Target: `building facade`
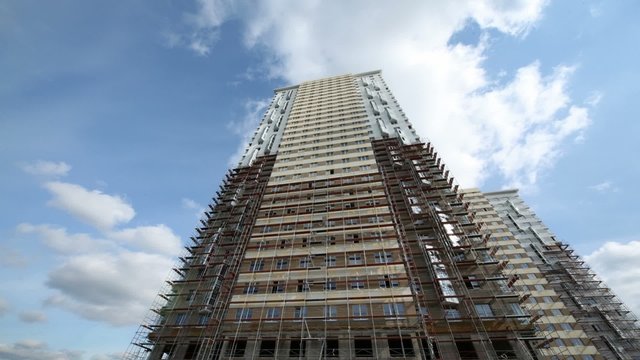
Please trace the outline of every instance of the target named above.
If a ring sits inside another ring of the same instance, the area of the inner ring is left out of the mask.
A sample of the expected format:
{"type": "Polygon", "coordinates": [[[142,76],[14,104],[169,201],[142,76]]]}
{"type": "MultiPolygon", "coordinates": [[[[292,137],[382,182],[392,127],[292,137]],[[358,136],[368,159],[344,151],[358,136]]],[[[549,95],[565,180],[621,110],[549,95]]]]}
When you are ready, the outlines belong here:
{"type": "MultiPolygon", "coordinates": [[[[640,359],[640,330],[635,316],[595,274],[569,245],[558,240],[523,200],[516,190],[483,193],[484,195],[502,221],[526,252],[527,256],[540,271],[544,285],[550,287],[555,294],[551,295],[557,308],[563,304],[562,312],[565,319],[580,326],[585,335],[605,358],[621,360],[640,359]]],[[[584,342],[584,335],[577,341],[566,332],[557,330],[566,326],[562,323],[563,317],[554,316],[544,323],[548,331],[555,331],[561,346],[570,348],[573,342],[584,342]]],[[[545,317],[548,312],[545,308],[545,317]]]]}
{"type": "Polygon", "coordinates": [[[469,209],[474,212],[476,221],[483,223],[483,231],[491,235],[489,243],[496,251],[496,258],[509,262],[504,271],[514,282],[514,288],[526,297],[522,306],[533,316],[537,336],[547,339],[547,344],[542,351],[552,359],[588,358],[593,357],[600,353],[593,344],[590,337],[574,315],[573,311],[563,301],[541,264],[540,260],[547,247],[538,240],[537,236],[548,236],[548,230],[523,203],[515,191],[484,193],[477,189],[463,189],[465,199],[469,204],[469,209]]]}
{"type": "MultiPolygon", "coordinates": [[[[556,297],[549,286],[534,296],[510,266],[519,262],[500,258],[508,249],[493,243],[495,236],[509,237],[508,243],[525,252],[512,235],[491,235],[506,228],[482,229],[432,145],[420,140],[378,71],[311,81],[278,90],[236,169],[230,170],[175,270],[125,354],[125,359],[350,359],[354,358],[449,359],[549,359],[553,358],[602,359],[582,330],[571,326],[566,339],[580,339],[573,352],[550,344],[556,339],[535,330],[542,317],[529,306],[531,298],[556,297]]],[[[533,275],[543,283],[538,271],[533,275]]]]}

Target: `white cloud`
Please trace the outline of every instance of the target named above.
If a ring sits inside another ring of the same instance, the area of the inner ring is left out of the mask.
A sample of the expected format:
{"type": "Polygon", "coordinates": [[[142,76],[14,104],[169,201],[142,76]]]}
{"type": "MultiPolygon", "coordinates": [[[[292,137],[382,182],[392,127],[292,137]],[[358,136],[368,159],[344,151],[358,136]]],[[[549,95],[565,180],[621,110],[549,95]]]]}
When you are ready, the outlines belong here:
{"type": "Polygon", "coordinates": [[[206,209],[204,206],[193,200],[188,198],[182,198],[181,203],[182,201],[182,207],[189,210],[195,210],[194,215],[196,219],[201,219],[204,215],[206,209]]]}
{"type": "Polygon", "coordinates": [[[612,182],[608,180],[607,180],[600,183],[593,185],[589,186],[589,189],[602,193],[611,191],[615,192],[617,190],[616,186],[615,188],[612,182]]]}
{"type": "Polygon", "coordinates": [[[64,210],[83,221],[102,230],[108,229],[118,224],[129,222],[135,216],[135,212],[131,205],[119,196],[105,194],[98,190],[89,190],[79,185],[75,184],[60,182],[48,182],[44,184],[45,188],[51,192],[54,197],[48,204],[58,208],[64,210]]]}
{"type": "Polygon", "coordinates": [[[39,311],[24,311],[19,314],[20,321],[21,319],[23,322],[32,323],[38,323],[47,322],[47,315],[39,311]]]}
{"type": "Polygon", "coordinates": [[[116,254],[103,253],[80,255],[69,258],[61,265],[50,272],[46,285],[58,291],[47,300],[47,304],[67,309],[87,319],[106,322],[115,325],[129,325],[139,323],[155,296],[172,264],[169,258],[159,255],[137,252],[123,251],[116,254]]]}
{"type": "Polygon", "coordinates": [[[183,208],[190,209],[200,209],[203,207],[195,201],[191,199],[187,198],[182,198],[181,202],[183,207],[183,208]]]}
{"type": "Polygon", "coordinates": [[[547,5],[548,1],[534,1],[520,0],[518,1],[470,1],[471,15],[482,27],[492,27],[509,34],[514,35],[525,35],[540,17],[542,9],[547,5]]]}
{"type": "Polygon", "coordinates": [[[601,101],[604,95],[601,91],[592,91],[589,95],[585,101],[585,104],[589,106],[594,107],[598,105],[601,101]]]}
{"type": "Polygon", "coordinates": [[[19,233],[26,234],[35,234],[39,236],[43,243],[52,249],[60,253],[65,254],[82,253],[103,251],[116,248],[115,244],[107,240],[94,238],[89,234],[83,233],[69,234],[65,228],[53,225],[45,224],[35,225],[27,223],[23,223],[18,225],[16,229],[19,233]]]}
{"type": "MultiPolygon", "coordinates": [[[[46,300],[47,304],[63,308],[91,320],[100,321],[118,325],[125,325],[139,322],[159,289],[164,277],[170,270],[172,263],[171,256],[177,256],[181,249],[181,240],[166,225],[144,226],[106,232],[103,239],[95,238],[89,234],[79,233],[70,233],[64,228],[48,224],[36,225],[24,223],[17,226],[17,231],[24,234],[36,234],[46,245],[64,256],[61,264],[49,272],[47,286],[56,291],[46,300]],[[146,252],[130,250],[139,249],[146,252]]],[[[22,321],[33,322],[47,320],[36,313],[27,312],[20,315],[22,321]]]]}
{"type": "Polygon", "coordinates": [[[636,314],[640,314],[640,268],[637,261],[640,257],[640,241],[632,241],[625,243],[612,241],[606,243],[585,258],[592,268],[620,297],[636,314]]]}
{"type": "MultiPolygon", "coordinates": [[[[318,1],[274,1],[253,3],[249,6],[223,7],[223,13],[201,12],[201,17],[210,19],[199,24],[217,29],[224,20],[224,15],[238,17],[245,26],[245,41],[248,48],[261,50],[269,76],[280,77],[291,83],[337,74],[382,69],[386,80],[421,136],[432,141],[463,186],[479,186],[496,168],[508,186],[528,187],[535,185],[541,174],[555,163],[568,143],[582,141],[584,129],[590,124],[588,108],[573,103],[568,94],[568,82],[575,69],[570,66],[558,66],[546,75],[536,61],[517,70],[513,76],[498,76],[501,82],[497,84],[486,72],[484,66],[491,37],[490,28],[512,36],[525,36],[539,21],[547,1],[523,1],[512,2],[495,1],[382,3],[374,5],[364,1],[329,3],[318,1]],[[478,44],[449,44],[452,36],[471,22],[476,22],[483,31],[478,44]]],[[[247,118],[253,116],[254,122],[246,121],[247,131],[241,125],[234,128],[251,133],[260,115],[247,110],[247,118]]],[[[589,107],[597,103],[597,96],[586,100],[589,107]]],[[[235,156],[234,161],[243,150],[243,145],[235,156]]]]}
{"type": "Polygon", "coordinates": [[[198,10],[194,13],[189,13],[184,16],[187,24],[191,26],[191,32],[182,39],[176,39],[175,35],[168,39],[174,44],[180,43],[196,53],[197,55],[204,56],[209,55],[214,45],[219,38],[219,28],[222,24],[234,11],[234,2],[227,0],[196,0],[198,10]]]}
{"type": "Polygon", "coordinates": [[[82,358],[82,351],[77,351],[64,349],[60,350],[56,350],[50,349],[48,345],[41,341],[29,339],[24,339],[10,344],[4,343],[0,343],[0,359],[7,360],[31,360],[35,359],[42,360],[78,360],[82,358]]]}
{"type": "Polygon", "coordinates": [[[181,240],[170,228],[163,224],[158,225],[134,227],[110,232],[109,237],[126,245],[132,246],[138,249],[155,253],[160,253],[172,256],[177,255],[181,248],[181,240]]]}
{"type": "Polygon", "coordinates": [[[64,162],[56,162],[39,160],[33,163],[26,164],[20,165],[24,172],[35,175],[48,176],[66,176],[71,169],[71,166],[64,162]]]}

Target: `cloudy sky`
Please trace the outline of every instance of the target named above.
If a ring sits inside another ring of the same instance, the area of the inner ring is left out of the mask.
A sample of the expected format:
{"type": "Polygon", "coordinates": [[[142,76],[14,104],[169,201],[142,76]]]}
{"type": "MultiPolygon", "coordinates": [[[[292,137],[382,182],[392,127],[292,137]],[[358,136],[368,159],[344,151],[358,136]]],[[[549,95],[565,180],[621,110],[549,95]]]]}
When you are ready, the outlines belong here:
{"type": "Polygon", "coordinates": [[[636,106],[640,95],[638,2],[630,0],[496,1],[297,1],[229,2],[214,0],[62,1],[0,1],[0,332],[0,359],[108,359],[126,349],[137,326],[221,179],[257,123],[274,88],[324,76],[382,69],[388,84],[422,137],[433,142],[460,184],[489,191],[515,186],[558,236],[573,245],[636,311],[640,310],[640,236],[638,207],[640,112],[636,106]]]}

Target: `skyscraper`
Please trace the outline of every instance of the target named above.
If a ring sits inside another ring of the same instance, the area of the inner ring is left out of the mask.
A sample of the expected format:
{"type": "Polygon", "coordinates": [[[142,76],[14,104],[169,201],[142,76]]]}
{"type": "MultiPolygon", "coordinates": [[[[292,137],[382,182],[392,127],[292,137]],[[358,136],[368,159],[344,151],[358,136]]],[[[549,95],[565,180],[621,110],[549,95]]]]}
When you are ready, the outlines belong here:
{"type": "Polygon", "coordinates": [[[545,323],[549,330],[556,332],[556,337],[562,341],[564,346],[569,346],[573,343],[581,344],[585,337],[589,338],[601,354],[608,359],[640,359],[640,330],[635,316],[574,251],[569,245],[558,240],[554,234],[548,229],[518,194],[516,189],[484,193],[483,195],[526,252],[527,256],[540,271],[539,279],[553,291],[553,298],[558,305],[554,309],[564,308],[562,317],[549,317],[545,323]],[[585,333],[578,339],[566,339],[571,333],[556,331],[567,327],[563,320],[573,320],[585,333]]]}
{"type": "MultiPolygon", "coordinates": [[[[481,229],[431,143],[422,143],[378,71],[333,77],[275,90],[272,101],[237,167],[229,171],[175,272],[125,354],[125,359],[237,359],[272,358],[322,359],[331,358],[478,359],[544,359],[567,354],[549,345],[555,338],[536,333],[534,323],[540,319],[521,306],[531,295],[524,289],[518,289],[519,275],[508,273],[509,261],[495,258],[500,248],[491,244],[492,234],[481,229]]],[[[601,358],[587,340],[574,359],[601,358]]]]}
{"type": "Polygon", "coordinates": [[[598,353],[584,327],[556,290],[555,281],[548,276],[540,261],[548,251],[547,247],[555,244],[545,227],[522,201],[513,190],[488,193],[483,193],[476,189],[464,189],[464,198],[475,215],[476,222],[483,223],[482,230],[491,235],[489,245],[496,250],[496,256],[499,260],[509,262],[504,270],[505,275],[515,279],[514,287],[523,297],[523,307],[535,318],[535,329],[538,336],[548,339],[544,350],[547,354],[561,358],[573,356],[593,356],[598,353]],[[542,243],[543,236],[548,239],[542,243]]]}

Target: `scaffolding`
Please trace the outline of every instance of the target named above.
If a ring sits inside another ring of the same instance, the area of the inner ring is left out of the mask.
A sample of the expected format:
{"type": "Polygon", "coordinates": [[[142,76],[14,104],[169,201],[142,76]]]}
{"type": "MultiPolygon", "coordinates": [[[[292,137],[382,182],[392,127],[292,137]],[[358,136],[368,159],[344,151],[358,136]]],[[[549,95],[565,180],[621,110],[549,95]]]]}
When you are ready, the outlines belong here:
{"type": "Polygon", "coordinates": [[[507,273],[508,261],[495,259],[496,248],[489,243],[490,234],[484,233],[431,144],[419,143],[381,78],[375,72],[362,77],[340,76],[299,85],[293,103],[281,102],[285,89],[281,90],[266,121],[279,128],[279,115],[290,109],[281,138],[268,137],[265,130],[258,132],[243,161],[249,160],[249,165],[230,171],[191,242],[155,304],[152,313],[141,326],[124,358],[128,360],[193,359],[199,360],[276,358],[305,359],[397,358],[402,359],[516,359],[535,360],[547,358],[545,349],[552,338],[540,336],[535,327],[536,319],[520,306],[529,297],[525,289],[518,289],[517,275],[507,273]],[[359,84],[389,95],[372,97],[358,89],[359,84]],[[269,157],[257,155],[262,143],[274,148],[269,157]]]}
{"type": "Polygon", "coordinates": [[[640,359],[640,330],[636,317],[611,290],[593,272],[589,267],[574,251],[569,245],[561,242],[545,245],[541,252],[547,261],[541,267],[547,279],[581,325],[601,354],[608,359],[625,360],[640,359]]]}
{"type": "Polygon", "coordinates": [[[535,336],[528,314],[520,308],[521,296],[512,289],[513,285],[502,273],[505,264],[495,260],[486,244],[489,236],[483,236],[448,173],[430,144],[403,145],[398,139],[373,141],[376,157],[388,194],[402,246],[415,300],[421,314],[425,331],[419,335],[421,342],[427,344],[424,357],[450,359],[474,359],[479,357],[514,359],[537,359],[535,349],[540,339],[535,336]]]}
{"type": "Polygon", "coordinates": [[[191,237],[192,245],[187,247],[184,256],[179,257],[180,262],[166,283],[124,355],[123,359],[129,360],[178,358],[193,359],[214,359],[220,347],[219,335],[222,319],[227,311],[231,290],[236,279],[257,210],[276,156],[266,156],[257,160],[249,167],[238,168],[229,172],[202,222],[202,227],[197,228],[195,235],[191,237]]]}

